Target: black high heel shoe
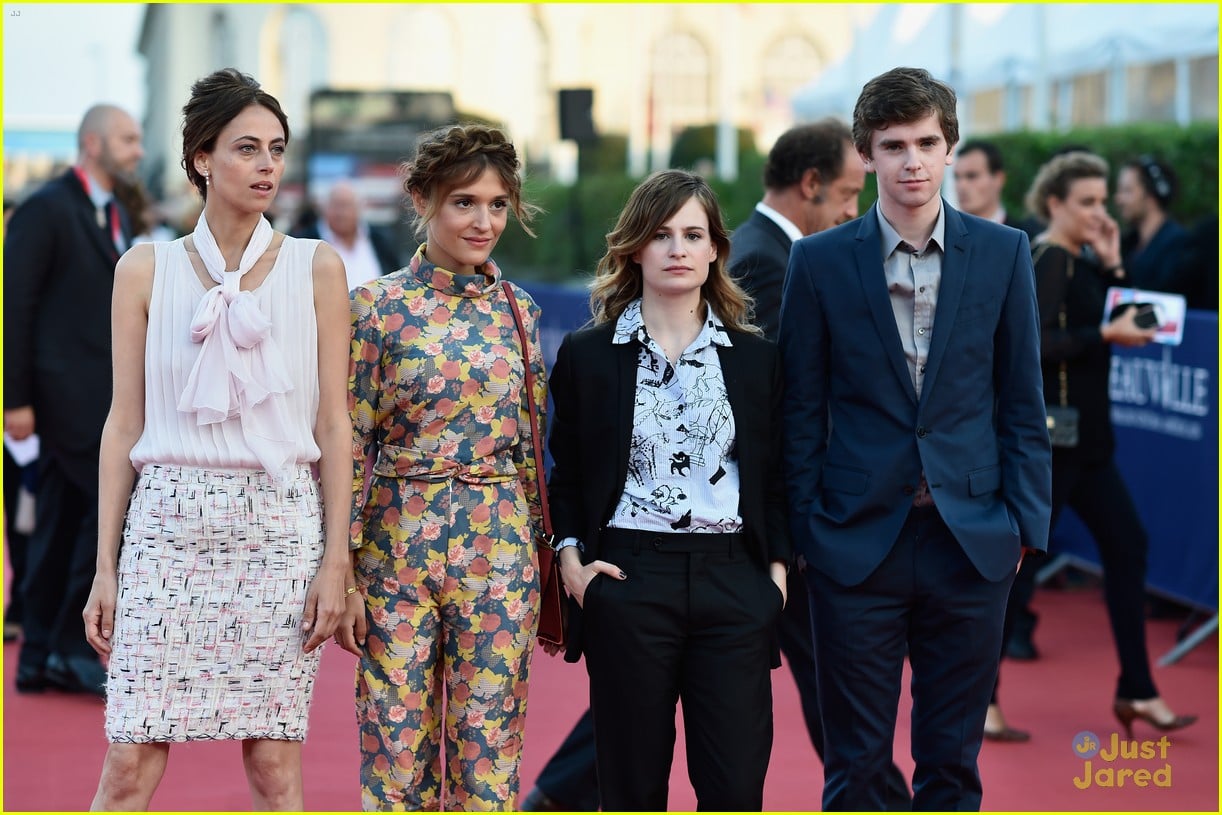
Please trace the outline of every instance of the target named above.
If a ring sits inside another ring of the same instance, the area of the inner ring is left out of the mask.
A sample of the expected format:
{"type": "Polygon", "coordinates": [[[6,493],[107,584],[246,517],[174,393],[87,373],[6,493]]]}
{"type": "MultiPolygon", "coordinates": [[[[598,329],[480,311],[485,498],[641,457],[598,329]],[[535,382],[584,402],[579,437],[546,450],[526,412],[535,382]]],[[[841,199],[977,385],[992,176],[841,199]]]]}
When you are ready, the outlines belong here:
{"type": "Polygon", "coordinates": [[[1170,722],[1157,719],[1151,712],[1139,709],[1136,704],[1150,700],[1137,700],[1116,698],[1114,702],[1113,711],[1117,719],[1125,730],[1127,739],[1132,740],[1132,723],[1139,719],[1146,722],[1160,731],[1165,732],[1175,731],[1186,727],[1197,721],[1198,717],[1194,715],[1174,715],[1170,722]]]}

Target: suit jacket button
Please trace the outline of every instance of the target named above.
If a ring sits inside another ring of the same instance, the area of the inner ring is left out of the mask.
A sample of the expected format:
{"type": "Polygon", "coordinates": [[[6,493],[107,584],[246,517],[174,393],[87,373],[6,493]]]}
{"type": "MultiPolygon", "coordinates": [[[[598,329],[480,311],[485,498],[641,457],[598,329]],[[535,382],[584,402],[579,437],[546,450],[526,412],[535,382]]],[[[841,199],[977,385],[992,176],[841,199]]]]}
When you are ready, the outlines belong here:
{"type": "Polygon", "coordinates": [[[923,438],[927,436],[928,431],[922,426],[917,428],[917,435],[919,438],[923,438]]]}

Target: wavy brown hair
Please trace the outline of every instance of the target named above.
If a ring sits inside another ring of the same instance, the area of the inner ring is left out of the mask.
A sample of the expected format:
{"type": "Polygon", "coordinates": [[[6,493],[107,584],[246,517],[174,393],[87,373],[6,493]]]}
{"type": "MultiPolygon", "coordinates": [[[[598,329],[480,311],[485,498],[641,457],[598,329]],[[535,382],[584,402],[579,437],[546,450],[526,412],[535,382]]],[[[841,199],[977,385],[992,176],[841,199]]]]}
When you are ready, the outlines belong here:
{"type": "Polygon", "coordinates": [[[702,301],[710,305],[727,328],[748,333],[761,333],[753,323],[753,300],[728,274],[725,267],[730,251],[729,237],[715,193],[703,178],[693,173],[681,170],[666,170],[653,173],[635,188],[621,212],[614,229],[606,235],[607,251],[598,263],[596,274],[591,284],[590,306],[594,324],[617,320],[630,303],[643,295],[643,270],[632,256],[645,247],[659,228],[693,197],[702,205],[708,218],[710,236],[718,255],[710,265],[708,278],[701,288],[702,301]]]}
{"type": "Polygon", "coordinates": [[[1049,222],[1051,214],[1047,199],[1054,197],[1062,201],[1066,200],[1073,182],[1082,179],[1101,178],[1106,181],[1109,175],[1109,166],[1104,158],[1086,151],[1070,151],[1054,157],[1040,168],[1027,193],[1024,202],[1028,210],[1043,221],[1049,222]]]}
{"type": "Polygon", "coordinates": [[[528,224],[539,209],[523,200],[520,172],[521,165],[513,145],[499,129],[477,124],[463,124],[444,127],[425,134],[418,145],[414,158],[402,164],[399,169],[404,176],[403,188],[409,197],[416,192],[426,203],[424,213],[417,218],[416,236],[422,236],[429,222],[436,214],[437,208],[449,192],[460,186],[474,181],[490,168],[497,173],[508,192],[510,207],[525,232],[534,238],[528,224]]]}

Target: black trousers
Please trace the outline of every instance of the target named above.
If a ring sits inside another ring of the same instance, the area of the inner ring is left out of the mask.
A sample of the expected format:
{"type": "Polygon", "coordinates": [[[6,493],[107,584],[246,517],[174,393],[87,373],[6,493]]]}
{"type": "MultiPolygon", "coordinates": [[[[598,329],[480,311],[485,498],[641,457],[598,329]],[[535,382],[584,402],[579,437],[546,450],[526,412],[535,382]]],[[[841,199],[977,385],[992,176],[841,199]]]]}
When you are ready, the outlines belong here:
{"type": "MultiPolygon", "coordinates": [[[[810,608],[805,580],[796,569],[790,572],[787,582],[787,602],[777,622],[776,631],[780,649],[784,655],[798,690],[803,719],[813,746],[821,761],[823,756],[823,732],[818,703],[817,684],[810,608]]],[[[586,710],[544,767],[537,780],[537,786],[549,797],[576,811],[596,811],[601,807],[597,783],[593,719],[591,712],[586,710]]],[[[885,802],[887,811],[911,810],[911,796],[903,772],[892,762],[886,776],[885,802]]]]}
{"type": "Polygon", "coordinates": [[[762,564],[750,555],[739,535],[640,533],[611,529],[603,536],[601,557],[627,573],[626,581],[597,575],[586,590],[583,609],[583,638],[594,720],[599,788],[605,811],[661,811],[667,808],[668,783],[674,748],[676,702],[682,703],[689,775],[701,811],[760,811],[773,734],[770,671],[770,632],[783,600],[762,564]]]}
{"type": "Polygon", "coordinates": [[[1112,458],[1100,460],[1079,448],[1054,448],[1052,462],[1052,525],[1054,529],[1062,509],[1067,505],[1072,507],[1090,533],[1100,553],[1104,586],[1104,596],[1120,666],[1116,695],[1128,699],[1146,699],[1159,695],[1151,674],[1145,631],[1145,584],[1148,550],[1148,537],[1129,492],[1112,458]]]}
{"type": "Polygon", "coordinates": [[[543,768],[536,782],[536,786],[552,799],[573,811],[597,812],[601,807],[597,775],[593,715],[591,710],[587,709],[543,768]]]}
{"type": "Polygon", "coordinates": [[[61,454],[44,446],[40,456],[35,528],[29,539],[25,574],[21,590],[24,603],[23,640],[18,665],[31,670],[41,670],[50,653],[82,657],[97,657],[84,635],[82,613],[91,588],[96,564],[98,525],[98,450],[82,455],[61,454]]]}
{"type": "MultiPolygon", "coordinates": [[[[5,447],[3,455],[4,479],[5,544],[7,549],[12,570],[12,577],[4,613],[6,622],[20,623],[25,612],[20,589],[25,572],[28,544],[28,535],[16,530],[16,518],[19,492],[22,485],[22,468],[16,462],[5,447]]],[[[31,468],[37,464],[30,464],[31,468]]]]}
{"type": "Polygon", "coordinates": [[[937,512],[931,508],[913,508],[893,548],[880,566],[860,585],[842,586],[812,567],[804,572],[810,585],[820,699],[824,730],[824,810],[884,810],[886,777],[890,765],[905,654],[912,666],[912,754],[916,764],[913,780],[913,810],[979,810],[982,789],[977,764],[987,706],[996,677],[1005,604],[1013,573],[994,583],[979,575],[937,512]]]}

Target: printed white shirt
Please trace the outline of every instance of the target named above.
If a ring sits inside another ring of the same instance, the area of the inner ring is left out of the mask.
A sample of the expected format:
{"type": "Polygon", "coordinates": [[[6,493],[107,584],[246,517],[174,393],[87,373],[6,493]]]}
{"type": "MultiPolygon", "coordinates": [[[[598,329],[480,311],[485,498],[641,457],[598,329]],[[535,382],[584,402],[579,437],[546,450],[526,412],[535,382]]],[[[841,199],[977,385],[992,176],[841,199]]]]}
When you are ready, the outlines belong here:
{"type": "Polygon", "coordinates": [[[712,308],[700,332],[673,366],[659,345],[648,334],[641,316],[641,303],[639,299],[628,306],[618,319],[612,343],[637,343],[638,353],[634,419],[626,483],[608,526],[646,531],[710,533],[739,532],[743,526],[739,510],[739,475],[735,444],[735,428],[717,348],[733,344],[712,308]]]}

